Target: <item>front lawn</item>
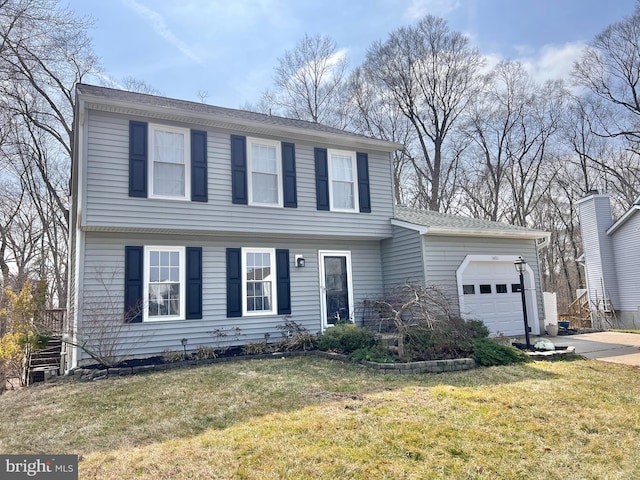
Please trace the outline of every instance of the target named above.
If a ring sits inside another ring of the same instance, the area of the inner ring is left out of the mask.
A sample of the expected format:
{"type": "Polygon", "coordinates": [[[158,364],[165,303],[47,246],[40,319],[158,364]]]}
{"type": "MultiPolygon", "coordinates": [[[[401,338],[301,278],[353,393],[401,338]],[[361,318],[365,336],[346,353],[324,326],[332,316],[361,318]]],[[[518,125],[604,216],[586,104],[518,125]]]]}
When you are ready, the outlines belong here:
{"type": "Polygon", "coordinates": [[[354,478],[358,479],[399,478],[540,478],[640,478],[640,394],[640,369],[590,360],[516,365],[434,375],[383,375],[360,366],[307,357],[279,359],[243,361],[86,383],[40,386],[1,395],[0,404],[4,420],[0,428],[0,451],[4,453],[70,453],[82,455],[80,478],[116,479],[253,478],[354,478]]]}

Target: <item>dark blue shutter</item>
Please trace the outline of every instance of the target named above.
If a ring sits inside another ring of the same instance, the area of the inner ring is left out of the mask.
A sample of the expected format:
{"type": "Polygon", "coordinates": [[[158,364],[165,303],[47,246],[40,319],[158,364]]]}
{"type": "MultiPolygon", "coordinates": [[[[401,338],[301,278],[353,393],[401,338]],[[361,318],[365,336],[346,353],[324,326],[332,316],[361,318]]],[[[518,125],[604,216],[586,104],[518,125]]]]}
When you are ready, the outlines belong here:
{"type": "Polygon", "coordinates": [[[130,121],[129,128],[130,132],[129,139],[129,196],[147,198],[147,173],[148,133],[148,128],[145,122],[130,121]]]}
{"type": "Polygon", "coordinates": [[[242,276],[241,257],[242,253],[240,248],[226,248],[227,280],[227,317],[242,317],[242,276]]]}
{"type": "Polygon", "coordinates": [[[141,246],[126,246],[125,249],[125,318],[127,322],[136,323],[142,322],[143,300],[143,262],[144,248],[141,246]]]}
{"type": "Polygon", "coordinates": [[[208,184],[207,151],[207,132],[203,131],[191,130],[191,200],[199,202],[208,202],[208,184]]]}
{"type": "Polygon", "coordinates": [[[284,315],[291,314],[290,287],[290,274],[289,251],[285,249],[276,249],[276,271],[277,287],[278,315],[284,315]]]}
{"type": "Polygon", "coordinates": [[[247,187],[246,147],[246,137],[243,136],[231,135],[231,153],[232,187],[232,203],[237,204],[248,204],[247,187]]]}
{"type": "Polygon", "coordinates": [[[368,154],[357,152],[357,168],[358,184],[359,206],[360,212],[367,213],[371,213],[371,211],[369,177],[368,166],[368,154]]]}
{"type": "Polygon", "coordinates": [[[282,147],[283,184],[284,200],[284,207],[289,208],[297,208],[297,195],[296,174],[295,151],[295,144],[282,142],[282,147]]]}
{"type": "Polygon", "coordinates": [[[329,210],[329,182],[328,171],[327,150],[320,148],[314,148],[315,163],[316,185],[317,206],[317,210],[329,210]]]}
{"type": "Polygon", "coordinates": [[[186,247],[186,319],[202,319],[202,248],[198,247],[186,247]]]}

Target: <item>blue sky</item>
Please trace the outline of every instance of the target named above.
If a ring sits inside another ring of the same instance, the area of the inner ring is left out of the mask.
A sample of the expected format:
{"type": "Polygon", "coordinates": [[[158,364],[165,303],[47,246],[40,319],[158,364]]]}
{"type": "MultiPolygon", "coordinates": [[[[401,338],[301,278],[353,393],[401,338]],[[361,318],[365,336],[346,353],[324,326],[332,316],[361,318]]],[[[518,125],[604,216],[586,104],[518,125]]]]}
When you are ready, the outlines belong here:
{"type": "Polygon", "coordinates": [[[501,59],[518,59],[539,80],[566,77],[582,48],[608,25],[632,13],[637,0],[273,0],[69,0],[68,5],[76,14],[92,16],[95,27],[89,32],[107,75],[116,82],[128,76],[143,80],[169,97],[199,101],[198,92],[208,92],[206,103],[233,108],[257,101],[262,91],[271,85],[273,72],[278,58],[288,49],[292,49],[305,33],[326,35],[334,39],[347,56],[350,66],[359,65],[364,59],[368,48],[375,40],[385,40],[392,30],[414,23],[428,13],[447,19],[452,30],[466,33],[491,64],[501,59]]]}

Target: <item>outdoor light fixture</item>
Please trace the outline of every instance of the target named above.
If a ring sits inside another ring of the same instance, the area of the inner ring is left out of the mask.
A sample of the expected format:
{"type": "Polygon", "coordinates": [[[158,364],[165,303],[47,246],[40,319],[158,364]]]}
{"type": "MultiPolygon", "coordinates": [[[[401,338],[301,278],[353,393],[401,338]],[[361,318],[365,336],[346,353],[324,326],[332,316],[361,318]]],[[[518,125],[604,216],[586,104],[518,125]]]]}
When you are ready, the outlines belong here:
{"type": "Polygon", "coordinates": [[[181,341],[181,343],[183,347],[185,355],[186,355],[186,346],[188,342],[188,339],[186,338],[182,338],[181,341]]]}
{"type": "Polygon", "coordinates": [[[295,255],[295,261],[296,267],[300,268],[305,267],[305,260],[303,256],[301,255],[295,255]]]}
{"type": "Polygon", "coordinates": [[[524,284],[524,279],[523,275],[527,264],[525,260],[520,255],[514,263],[516,270],[519,274],[520,284],[520,288],[522,303],[524,323],[525,332],[526,346],[527,350],[531,349],[529,334],[529,330],[527,314],[526,301],[525,291],[524,284]]]}

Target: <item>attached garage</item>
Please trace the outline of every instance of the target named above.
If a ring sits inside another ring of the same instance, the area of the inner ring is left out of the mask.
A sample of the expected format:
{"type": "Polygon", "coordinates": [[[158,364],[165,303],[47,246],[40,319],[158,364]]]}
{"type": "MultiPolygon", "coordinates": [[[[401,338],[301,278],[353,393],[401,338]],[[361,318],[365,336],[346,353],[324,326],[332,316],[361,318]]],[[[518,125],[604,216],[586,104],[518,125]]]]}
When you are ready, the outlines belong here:
{"type": "Polygon", "coordinates": [[[549,237],[549,233],[501,223],[398,206],[393,221],[393,237],[382,242],[385,287],[390,288],[401,283],[415,281],[438,286],[447,293],[453,306],[464,319],[481,319],[488,327],[492,335],[524,336],[524,325],[519,275],[513,262],[521,255],[527,262],[524,278],[528,320],[532,335],[544,332],[544,309],[537,251],[545,245],[549,237]]]}

